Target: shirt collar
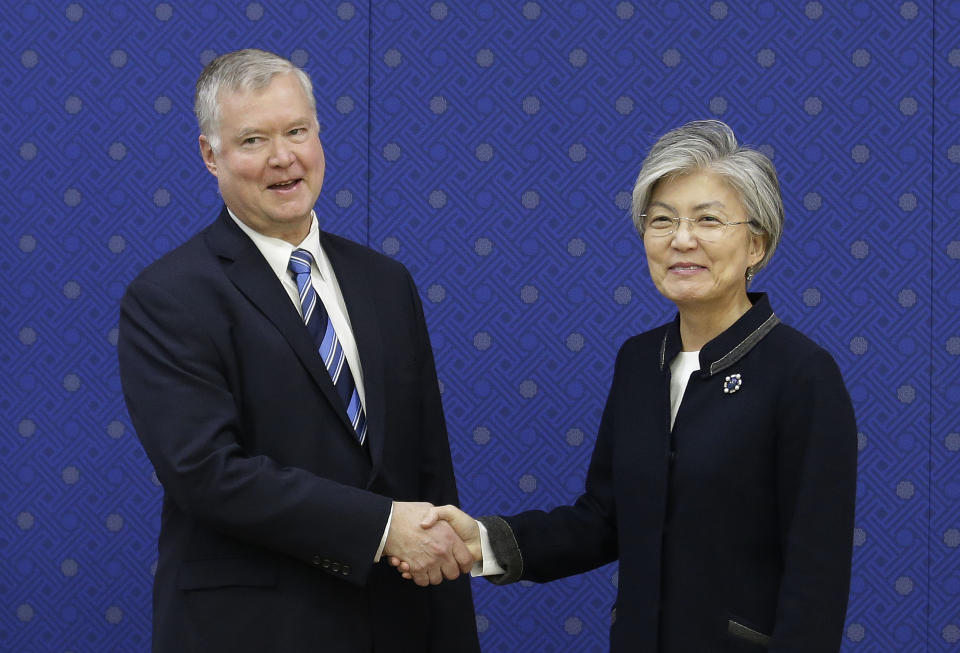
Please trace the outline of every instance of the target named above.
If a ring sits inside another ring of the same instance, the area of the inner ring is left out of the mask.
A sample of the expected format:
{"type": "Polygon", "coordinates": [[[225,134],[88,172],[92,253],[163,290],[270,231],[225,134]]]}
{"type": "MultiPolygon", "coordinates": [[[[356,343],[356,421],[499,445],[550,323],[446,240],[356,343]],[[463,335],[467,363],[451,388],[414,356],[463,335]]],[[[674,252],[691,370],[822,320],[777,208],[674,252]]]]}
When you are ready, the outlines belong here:
{"type": "MultiPolygon", "coordinates": [[[[744,356],[781,321],[772,311],[766,293],[747,293],[752,305],[750,309],[726,330],[703,346],[700,353],[700,369],[703,376],[711,376],[731,366],[744,356]]],[[[680,334],[680,319],[678,314],[674,321],[668,325],[661,345],[660,362],[661,370],[682,350],[680,334]]]]}
{"type": "Polygon", "coordinates": [[[285,240],[265,235],[253,229],[241,221],[228,207],[227,212],[233,220],[253,242],[264,257],[276,275],[281,278],[289,276],[288,268],[290,256],[295,249],[305,249],[312,255],[322,278],[323,274],[325,256],[320,245],[318,221],[314,210],[311,214],[311,223],[307,236],[296,247],[285,240]]]}

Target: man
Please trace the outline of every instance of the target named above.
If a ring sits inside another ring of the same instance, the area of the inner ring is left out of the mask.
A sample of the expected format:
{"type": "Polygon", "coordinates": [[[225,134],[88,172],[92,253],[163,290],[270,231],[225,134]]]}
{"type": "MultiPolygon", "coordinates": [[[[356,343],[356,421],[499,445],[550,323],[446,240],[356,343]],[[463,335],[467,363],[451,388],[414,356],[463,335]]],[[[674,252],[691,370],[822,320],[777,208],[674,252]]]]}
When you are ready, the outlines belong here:
{"type": "Polygon", "coordinates": [[[313,209],[324,178],[324,158],[310,79],[287,60],[257,49],[221,55],[204,69],[197,84],[196,111],[200,127],[199,146],[207,169],[216,177],[225,206],[215,223],[144,270],[130,286],[121,304],[119,354],[124,393],[133,424],[165,490],[154,591],[154,652],[412,652],[479,651],[468,577],[437,585],[469,569],[473,558],[446,523],[425,531],[417,525],[432,504],[458,501],[432,354],[416,287],[402,265],[368,249],[319,230],[313,209]],[[379,557],[413,558],[417,584],[404,583],[379,557]]]}

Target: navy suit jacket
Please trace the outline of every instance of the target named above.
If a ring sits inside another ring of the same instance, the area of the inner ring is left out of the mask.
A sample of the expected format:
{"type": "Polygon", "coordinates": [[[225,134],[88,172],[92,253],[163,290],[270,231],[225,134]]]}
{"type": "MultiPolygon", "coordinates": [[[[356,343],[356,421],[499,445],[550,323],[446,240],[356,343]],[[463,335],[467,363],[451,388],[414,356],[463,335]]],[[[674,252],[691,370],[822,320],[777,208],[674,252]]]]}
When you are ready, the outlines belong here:
{"type": "Polygon", "coordinates": [[[235,225],[225,210],[210,227],[145,269],[130,285],[122,301],[118,348],[123,389],[132,422],[164,488],[154,592],[153,650],[159,653],[273,651],[378,652],[479,651],[468,578],[425,589],[403,580],[385,561],[373,563],[393,500],[457,503],[457,494],[432,353],[416,287],[403,265],[353,242],[321,232],[321,243],[338,277],[357,344],[365,382],[369,445],[361,449],[311,337],[284,288],[252,241],[235,225]]]}

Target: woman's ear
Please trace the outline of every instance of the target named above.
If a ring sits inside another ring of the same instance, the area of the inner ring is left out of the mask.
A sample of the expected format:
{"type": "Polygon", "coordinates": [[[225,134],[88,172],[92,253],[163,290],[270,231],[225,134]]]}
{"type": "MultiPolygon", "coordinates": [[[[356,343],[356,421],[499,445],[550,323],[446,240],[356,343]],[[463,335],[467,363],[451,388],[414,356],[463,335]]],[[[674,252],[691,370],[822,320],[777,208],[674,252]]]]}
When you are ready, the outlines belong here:
{"type": "Polygon", "coordinates": [[[752,267],[758,264],[764,257],[766,249],[766,243],[767,239],[765,234],[751,234],[751,238],[749,246],[749,265],[752,267]]]}

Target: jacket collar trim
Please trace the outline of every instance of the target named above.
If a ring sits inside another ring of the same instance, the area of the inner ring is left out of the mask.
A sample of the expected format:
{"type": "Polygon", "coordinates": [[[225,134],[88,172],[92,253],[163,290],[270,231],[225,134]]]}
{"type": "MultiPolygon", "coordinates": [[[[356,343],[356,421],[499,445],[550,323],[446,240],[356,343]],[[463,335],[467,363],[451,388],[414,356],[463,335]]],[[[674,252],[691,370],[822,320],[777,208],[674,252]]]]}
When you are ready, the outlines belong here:
{"type": "Polygon", "coordinates": [[[720,371],[729,367],[738,361],[744,356],[766,335],[781,321],[775,314],[771,313],[767,319],[755,330],[746,337],[733,349],[721,358],[710,365],[710,375],[714,375],[720,371]]]}
{"type": "Polygon", "coordinates": [[[661,345],[660,352],[660,368],[661,372],[664,368],[665,362],[665,356],[667,345],[668,340],[670,333],[669,326],[667,330],[664,334],[661,345]]]}
{"type": "MultiPolygon", "coordinates": [[[[702,375],[708,377],[728,368],[741,359],[781,321],[771,310],[767,296],[763,293],[748,293],[753,306],[730,327],[704,346],[700,353],[702,375]]],[[[660,349],[659,363],[661,372],[681,349],[679,326],[679,314],[674,321],[666,326],[660,349]]]]}

